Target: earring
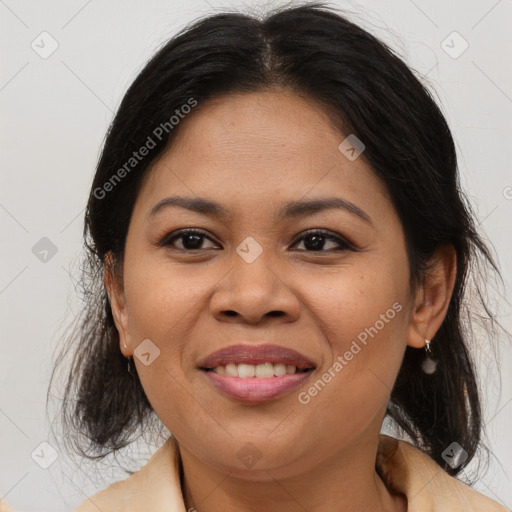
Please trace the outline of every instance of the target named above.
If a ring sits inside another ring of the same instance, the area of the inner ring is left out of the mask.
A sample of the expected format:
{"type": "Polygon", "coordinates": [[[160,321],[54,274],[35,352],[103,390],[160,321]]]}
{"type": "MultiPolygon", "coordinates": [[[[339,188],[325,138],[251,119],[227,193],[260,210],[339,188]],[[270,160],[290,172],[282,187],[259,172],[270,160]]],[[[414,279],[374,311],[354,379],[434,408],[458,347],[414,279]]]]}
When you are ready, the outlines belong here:
{"type": "MultiPolygon", "coordinates": [[[[128,360],[126,364],[126,369],[127,369],[129,374],[131,375],[135,375],[135,373],[132,366],[132,359],[131,357],[127,357],[125,356],[128,360]]],[[[123,345],[126,350],[128,350],[128,345],[127,345],[125,340],[123,338],[123,345]]]]}
{"type": "Polygon", "coordinates": [[[127,366],[127,370],[130,375],[135,376],[135,373],[132,367],[132,358],[130,357],[128,357],[127,366]]]}
{"type": "MultiPolygon", "coordinates": [[[[135,373],[133,368],[132,367],[132,358],[130,357],[126,357],[127,361],[127,370],[130,375],[135,376],[135,373]]],[[[123,338],[122,342],[125,349],[128,350],[128,347],[125,340],[123,338]]]]}
{"type": "Polygon", "coordinates": [[[422,364],[422,370],[427,374],[432,374],[436,371],[437,363],[433,358],[433,353],[431,349],[431,340],[425,338],[425,347],[426,357],[422,364]]]}

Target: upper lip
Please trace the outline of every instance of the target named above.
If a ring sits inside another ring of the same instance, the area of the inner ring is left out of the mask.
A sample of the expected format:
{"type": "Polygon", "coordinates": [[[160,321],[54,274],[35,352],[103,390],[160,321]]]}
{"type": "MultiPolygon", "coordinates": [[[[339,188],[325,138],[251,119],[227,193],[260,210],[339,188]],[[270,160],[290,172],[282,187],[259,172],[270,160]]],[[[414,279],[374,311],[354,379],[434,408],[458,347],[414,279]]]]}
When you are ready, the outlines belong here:
{"type": "Polygon", "coordinates": [[[268,344],[254,345],[244,345],[240,344],[223,348],[212,353],[205,358],[200,362],[199,367],[205,369],[212,369],[219,366],[225,366],[230,363],[237,364],[243,363],[256,365],[268,362],[274,364],[281,363],[286,365],[295,366],[300,369],[305,369],[314,368],[313,362],[305,356],[294,350],[286,348],[281,346],[268,344]]]}

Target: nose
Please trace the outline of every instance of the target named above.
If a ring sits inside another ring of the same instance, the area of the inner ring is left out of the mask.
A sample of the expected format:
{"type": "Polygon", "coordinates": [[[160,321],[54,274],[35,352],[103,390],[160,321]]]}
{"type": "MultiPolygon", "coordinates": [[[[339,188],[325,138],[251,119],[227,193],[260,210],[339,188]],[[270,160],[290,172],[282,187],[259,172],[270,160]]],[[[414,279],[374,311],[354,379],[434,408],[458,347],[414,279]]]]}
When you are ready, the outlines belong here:
{"type": "Polygon", "coordinates": [[[255,261],[248,263],[235,253],[232,268],[218,284],[210,303],[211,314],[218,320],[226,322],[237,323],[257,324],[267,321],[271,318],[277,317],[279,322],[293,322],[299,318],[300,310],[300,304],[296,295],[293,291],[285,273],[279,270],[279,266],[270,262],[262,254],[255,261]]]}

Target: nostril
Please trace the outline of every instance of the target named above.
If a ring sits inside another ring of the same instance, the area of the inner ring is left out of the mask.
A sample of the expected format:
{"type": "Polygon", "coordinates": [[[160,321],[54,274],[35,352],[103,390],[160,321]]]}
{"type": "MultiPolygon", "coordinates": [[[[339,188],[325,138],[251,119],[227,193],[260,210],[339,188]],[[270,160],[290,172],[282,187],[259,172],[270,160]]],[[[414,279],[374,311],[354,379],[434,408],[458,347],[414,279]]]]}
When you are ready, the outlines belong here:
{"type": "Polygon", "coordinates": [[[225,312],[227,314],[225,315],[232,316],[236,316],[237,314],[236,312],[232,310],[229,310],[225,312]]]}

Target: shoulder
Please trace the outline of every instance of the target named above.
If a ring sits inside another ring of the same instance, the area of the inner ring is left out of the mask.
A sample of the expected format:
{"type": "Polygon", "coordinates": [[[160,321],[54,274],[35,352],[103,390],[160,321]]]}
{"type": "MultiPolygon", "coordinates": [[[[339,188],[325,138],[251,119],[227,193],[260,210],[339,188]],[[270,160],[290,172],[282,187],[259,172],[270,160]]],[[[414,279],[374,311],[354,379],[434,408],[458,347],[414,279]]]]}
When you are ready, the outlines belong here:
{"type": "Polygon", "coordinates": [[[0,512],[16,512],[11,508],[9,507],[6,502],[1,499],[1,496],[0,498],[0,512]]]}
{"type": "Polygon", "coordinates": [[[377,467],[385,483],[391,488],[404,494],[407,498],[410,512],[428,512],[432,511],[467,512],[511,512],[506,507],[473,489],[463,482],[456,478],[451,476],[430,457],[415,446],[405,441],[397,440],[391,437],[382,435],[380,440],[377,461],[377,467]]]}
{"type": "Polygon", "coordinates": [[[127,512],[149,510],[153,512],[166,512],[181,511],[184,506],[179,479],[179,452],[176,441],[171,436],[152,456],[141,469],[122,481],[111,484],[110,486],[84,501],[74,512],[84,512],[127,512]]]}
{"type": "Polygon", "coordinates": [[[107,512],[118,512],[128,510],[126,506],[129,502],[130,489],[133,488],[133,480],[134,474],[128,478],[119,482],[114,483],[110,485],[105,489],[92,496],[87,498],[79,507],[75,509],[75,512],[96,512],[99,510],[107,512]]]}

